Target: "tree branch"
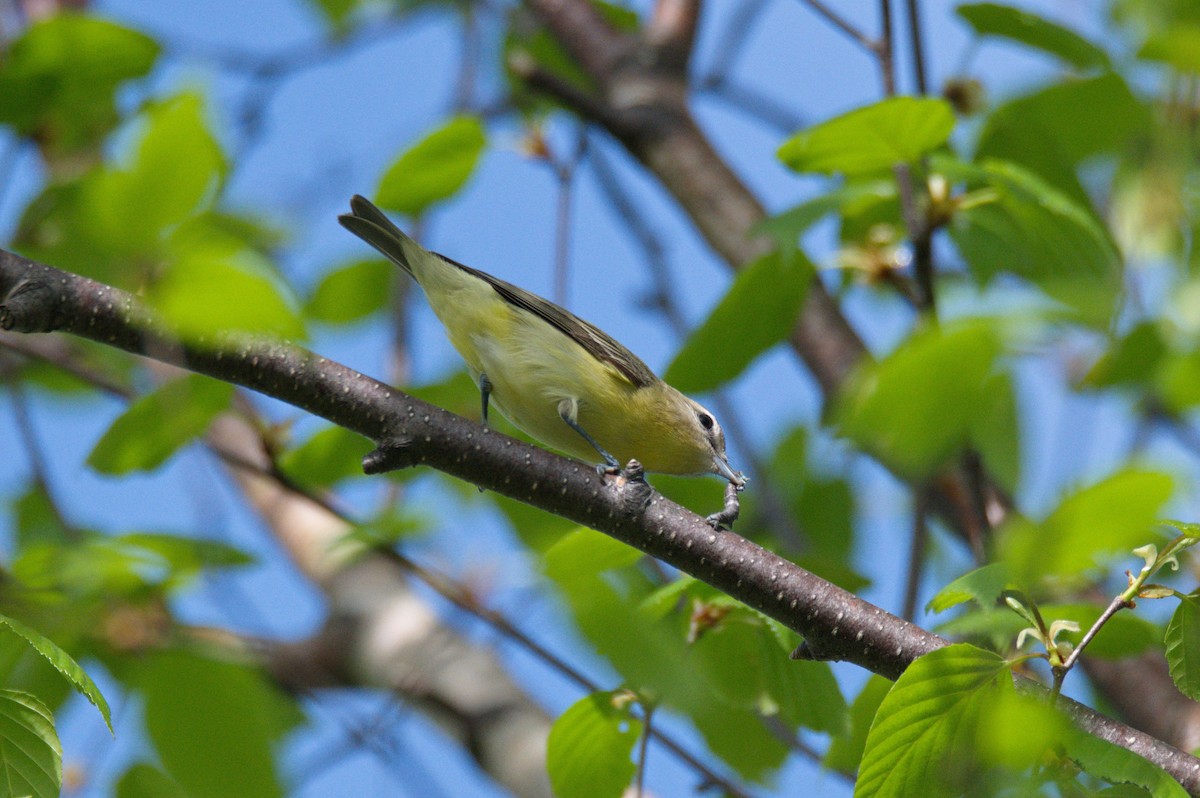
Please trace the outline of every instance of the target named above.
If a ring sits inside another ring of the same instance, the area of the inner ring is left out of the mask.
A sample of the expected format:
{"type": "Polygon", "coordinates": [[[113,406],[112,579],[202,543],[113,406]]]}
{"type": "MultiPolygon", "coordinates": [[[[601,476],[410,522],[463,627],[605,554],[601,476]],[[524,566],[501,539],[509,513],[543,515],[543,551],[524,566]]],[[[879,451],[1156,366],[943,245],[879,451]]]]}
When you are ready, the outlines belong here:
{"type": "MultiPolygon", "coordinates": [[[[872,605],[733,533],[714,531],[701,517],[655,493],[646,483],[619,477],[600,477],[592,468],[495,432],[395,390],[346,367],[289,344],[223,335],[220,341],[186,345],[170,338],[146,308],[128,293],[0,250],[0,328],[27,333],[64,331],[245,386],[314,413],[373,439],[406,441],[411,464],[423,464],[601,531],[704,581],[804,635],[809,649],[824,659],[849,661],[893,679],[915,658],[945,644],[941,638],[872,605]]],[[[1194,794],[1200,795],[1200,761],[1158,740],[1076,704],[1063,701],[1078,724],[1088,732],[1128,748],[1163,768],[1194,794]]]]}

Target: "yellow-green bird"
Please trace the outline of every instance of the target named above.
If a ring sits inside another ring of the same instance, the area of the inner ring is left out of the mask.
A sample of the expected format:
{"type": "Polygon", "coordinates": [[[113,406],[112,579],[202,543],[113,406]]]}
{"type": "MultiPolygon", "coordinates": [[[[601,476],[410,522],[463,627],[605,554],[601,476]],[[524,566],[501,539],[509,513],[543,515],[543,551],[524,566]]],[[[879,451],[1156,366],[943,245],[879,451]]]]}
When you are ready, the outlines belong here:
{"type": "Polygon", "coordinates": [[[357,195],[351,199],[351,213],[339,216],[340,223],[415,278],[481,391],[483,418],[486,423],[489,402],[516,426],[551,447],[585,461],[595,462],[597,453],[610,469],[637,458],[647,471],[683,475],[718,474],[740,489],[746,479],[729,465],[722,429],[710,412],[657,377],[638,357],[598,328],[553,303],[495,277],[423,248],[398,228],[369,200],[357,195]]]}

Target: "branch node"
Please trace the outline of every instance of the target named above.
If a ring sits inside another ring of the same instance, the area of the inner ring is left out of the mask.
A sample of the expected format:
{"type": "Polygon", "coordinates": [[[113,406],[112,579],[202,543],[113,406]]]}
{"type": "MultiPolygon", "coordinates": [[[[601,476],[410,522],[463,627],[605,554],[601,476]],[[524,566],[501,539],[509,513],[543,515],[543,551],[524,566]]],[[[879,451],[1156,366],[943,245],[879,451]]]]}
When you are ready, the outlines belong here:
{"type": "Polygon", "coordinates": [[[362,467],[365,474],[374,475],[411,467],[417,464],[417,452],[410,438],[404,437],[387,437],[379,440],[377,448],[373,450],[363,457],[362,467]]]}
{"type": "Polygon", "coordinates": [[[58,302],[54,290],[45,282],[36,278],[27,278],[17,283],[0,304],[0,328],[24,333],[53,331],[57,328],[58,302]]]}
{"type": "Polygon", "coordinates": [[[644,467],[637,459],[631,459],[623,469],[619,472],[617,484],[621,489],[621,499],[630,517],[639,517],[649,505],[653,495],[653,490],[646,480],[644,467]]]}

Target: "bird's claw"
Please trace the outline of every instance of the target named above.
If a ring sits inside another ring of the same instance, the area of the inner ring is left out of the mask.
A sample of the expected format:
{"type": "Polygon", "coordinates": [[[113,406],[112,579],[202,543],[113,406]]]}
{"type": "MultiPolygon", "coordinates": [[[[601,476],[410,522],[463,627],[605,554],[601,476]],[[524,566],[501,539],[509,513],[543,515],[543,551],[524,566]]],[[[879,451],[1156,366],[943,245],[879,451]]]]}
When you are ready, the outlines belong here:
{"type": "Polygon", "coordinates": [[[707,516],[706,520],[708,524],[718,531],[724,529],[731,530],[734,523],[740,515],[740,501],[738,495],[744,486],[731,482],[726,485],[724,496],[724,506],[722,510],[707,516]]]}

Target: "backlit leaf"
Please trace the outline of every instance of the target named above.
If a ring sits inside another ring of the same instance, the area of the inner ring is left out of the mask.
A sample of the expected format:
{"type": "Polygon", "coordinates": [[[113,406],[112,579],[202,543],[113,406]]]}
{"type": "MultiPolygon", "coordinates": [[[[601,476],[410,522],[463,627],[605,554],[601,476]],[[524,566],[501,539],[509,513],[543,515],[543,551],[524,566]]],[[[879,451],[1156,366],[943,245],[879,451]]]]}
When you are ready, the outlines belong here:
{"type": "Polygon", "coordinates": [[[778,158],[795,171],[829,174],[861,175],[888,169],[897,164],[914,162],[946,142],[955,124],[954,114],[949,104],[942,99],[901,96],[890,98],[826,121],[796,134],[779,148],[778,158]]]}
{"type": "Polygon", "coordinates": [[[425,136],[400,156],[387,171],[381,181],[376,197],[376,203],[382,208],[410,215],[418,215],[431,206],[456,194],[471,176],[486,144],[486,135],[482,122],[475,116],[456,116],[425,136]]]}

